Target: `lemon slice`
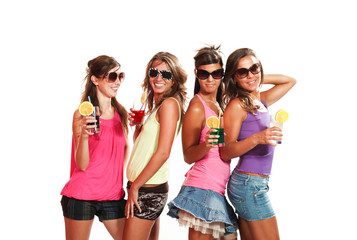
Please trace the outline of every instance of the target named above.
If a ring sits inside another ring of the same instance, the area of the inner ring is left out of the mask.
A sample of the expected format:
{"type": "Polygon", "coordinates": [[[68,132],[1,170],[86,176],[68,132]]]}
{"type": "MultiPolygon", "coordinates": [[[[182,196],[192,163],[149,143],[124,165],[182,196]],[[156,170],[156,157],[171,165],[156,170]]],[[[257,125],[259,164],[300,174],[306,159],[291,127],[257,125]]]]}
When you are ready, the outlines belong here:
{"type": "Polygon", "coordinates": [[[275,120],[278,122],[285,122],[289,117],[289,115],[287,111],[283,110],[279,110],[276,114],[275,116],[275,120]]]}
{"type": "Polygon", "coordinates": [[[85,101],[81,103],[78,108],[79,112],[82,116],[87,116],[92,114],[94,110],[94,108],[91,102],[85,101]]]}
{"type": "Polygon", "coordinates": [[[219,128],[219,121],[218,117],[214,116],[211,116],[207,118],[206,121],[206,125],[210,128],[219,128]]]}
{"type": "Polygon", "coordinates": [[[144,91],[141,97],[141,103],[144,104],[147,98],[147,93],[145,92],[144,91]]]}

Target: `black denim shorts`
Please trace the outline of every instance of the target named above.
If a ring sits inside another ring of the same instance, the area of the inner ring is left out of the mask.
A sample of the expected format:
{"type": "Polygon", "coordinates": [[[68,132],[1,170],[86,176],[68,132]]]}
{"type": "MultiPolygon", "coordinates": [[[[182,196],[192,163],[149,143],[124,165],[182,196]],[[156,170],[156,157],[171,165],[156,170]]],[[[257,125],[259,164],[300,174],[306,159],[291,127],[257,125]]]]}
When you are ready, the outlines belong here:
{"type": "Polygon", "coordinates": [[[65,196],[62,196],[61,203],[64,217],[75,220],[92,220],[96,214],[101,222],[104,220],[110,220],[117,219],[125,217],[125,210],[126,200],[124,199],[109,201],[96,201],[80,200],[73,198],[69,198],[65,196]]]}
{"type": "MultiPolygon", "coordinates": [[[[142,219],[151,220],[155,220],[159,217],[163,210],[167,201],[168,197],[168,192],[169,188],[167,182],[160,185],[153,187],[140,187],[138,195],[138,204],[141,209],[141,214],[138,209],[134,204],[134,216],[142,219]]],[[[131,184],[132,183],[128,182],[127,187],[128,193],[130,188],[131,184]]]]}

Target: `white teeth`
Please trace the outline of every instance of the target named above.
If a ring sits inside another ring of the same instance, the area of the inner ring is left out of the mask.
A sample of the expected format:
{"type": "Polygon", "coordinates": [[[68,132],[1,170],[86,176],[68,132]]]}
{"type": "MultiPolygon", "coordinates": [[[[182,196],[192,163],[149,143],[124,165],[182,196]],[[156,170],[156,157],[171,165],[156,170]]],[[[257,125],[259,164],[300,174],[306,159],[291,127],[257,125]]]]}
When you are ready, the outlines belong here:
{"type": "Polygon", "coordinates": [[[164,85],[165,84],[161,84],[155,83],[155,86],[159,87],[163,87],[164,85]]]}

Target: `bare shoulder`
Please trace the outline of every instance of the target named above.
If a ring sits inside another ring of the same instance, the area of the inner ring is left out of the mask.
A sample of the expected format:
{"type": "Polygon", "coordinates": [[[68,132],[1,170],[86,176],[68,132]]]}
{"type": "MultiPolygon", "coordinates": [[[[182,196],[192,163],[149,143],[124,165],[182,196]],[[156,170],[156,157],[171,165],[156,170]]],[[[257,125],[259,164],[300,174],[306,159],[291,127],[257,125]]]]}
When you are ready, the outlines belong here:
{"type": "Polygon", "coordinates": [[[178,112],[179,106],[178,100],[176,100],[172,98],[168,98],[164,100],[161,104],[160,110],[161,109],[165,109],[165,111],[170,110],[178,112]]]}
{"type": "Polygon", "coordinates": [[[230,101],[226,108],[226,112],[227,110],[240,111],[245,111],[242,107],[241,99],[240,101],[238,98],[234,98],[234,99],[230,101]]]}
{"type": "MultiPolygon", "coordinates": [[[[179,110],[179,106],[176,100],[172,98],[167,98],[162,102],[160,107],[157,113],[158,118],[160,118],[162,117],[174,119],[178,119],[180,114],[179,110]]],[[[159,121],[160,123],[160,120],[158,119],[159,121]]]]}
{"type": "Polygon", "coordinates": [[[247,111],[244,109],[243,108],[241,102],[238,98],[234,98],[236,99],[231,100],[227,106],[225,112],[224,111],[224,116],[232,119],[241,119],[242,121],[246,119],[247,115],[247,111]]]}
{"type": "Polygon", "coordinates": [[[204,113],[204,109],[203,105],[199,99],[199,98],[195,96],[190,102],[187,110],[186,113],[191,114],[200,114],[204,113]]]}

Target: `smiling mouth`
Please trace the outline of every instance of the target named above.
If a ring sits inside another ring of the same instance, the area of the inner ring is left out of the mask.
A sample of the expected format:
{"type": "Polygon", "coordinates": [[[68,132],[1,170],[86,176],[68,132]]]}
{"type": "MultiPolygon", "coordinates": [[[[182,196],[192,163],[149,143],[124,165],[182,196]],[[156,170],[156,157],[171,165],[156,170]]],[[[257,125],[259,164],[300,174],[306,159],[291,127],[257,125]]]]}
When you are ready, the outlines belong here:
{"type": "Polygon", "coordinates": [[[158,87],[162,87],[166,85],[164,84],[158,83],[154,83],[155,86],[158,87]]]}

